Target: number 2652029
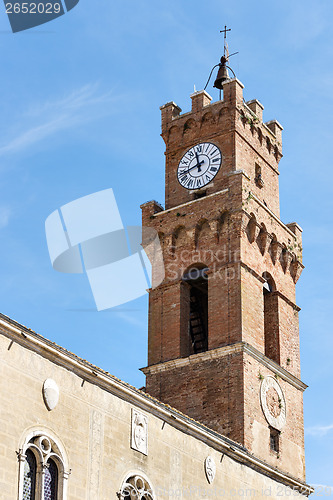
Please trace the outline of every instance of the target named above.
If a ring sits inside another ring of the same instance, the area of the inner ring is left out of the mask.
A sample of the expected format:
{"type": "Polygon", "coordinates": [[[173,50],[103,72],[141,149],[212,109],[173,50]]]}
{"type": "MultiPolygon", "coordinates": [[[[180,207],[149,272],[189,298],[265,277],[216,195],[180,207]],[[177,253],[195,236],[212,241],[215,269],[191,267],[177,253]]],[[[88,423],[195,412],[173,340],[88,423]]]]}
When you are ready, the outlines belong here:
{"type": "Polygon", "coordinates": [[[56,3],[52,4],[52,3],[35,2],[29,3],[31,2],[24,2],[22,3],[6,3],[6,13],[9,14],[59,14],[61,11],[61,3],[56,3]]]}

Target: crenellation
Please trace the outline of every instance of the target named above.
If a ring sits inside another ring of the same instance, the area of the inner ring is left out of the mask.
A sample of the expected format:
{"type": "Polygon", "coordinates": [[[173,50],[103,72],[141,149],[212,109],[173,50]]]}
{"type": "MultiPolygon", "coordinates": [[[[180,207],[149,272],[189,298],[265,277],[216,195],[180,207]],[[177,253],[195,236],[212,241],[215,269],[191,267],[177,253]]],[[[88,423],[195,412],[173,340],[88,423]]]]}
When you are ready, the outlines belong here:
{"type": "Polygon", "coordinates": [[[199,112],[210,104],[212,100],[212,97],[204,90],[200,90],[202,91],[197,91],[190,95],[190,96],[192,100],[192,112],[195,113],[199,112]]]}
{"type": "Polygon", "coordinates": [[[282,144],[282,134],[283,128],[281,124],[276,120],[273,120],[266,122],[264,125],[269,128],[274,135],[278,143],[282,144]]]}
{"type": "Polygon", "coordinates": [[[167,128],[170,123],[174,119],[180,114],[182,110],[181,109],[175,102],[171,101],[167,103],[160,107],[161,113],[162,131],[167,128]]]}
{"type": "Polygon", "coordinates": [[[263,113],[264,107],[257,99],[253,99],[253,100],[246,101],[246,105],[255,115],[260,123],[262,123],[263,119],[263,113]]]}

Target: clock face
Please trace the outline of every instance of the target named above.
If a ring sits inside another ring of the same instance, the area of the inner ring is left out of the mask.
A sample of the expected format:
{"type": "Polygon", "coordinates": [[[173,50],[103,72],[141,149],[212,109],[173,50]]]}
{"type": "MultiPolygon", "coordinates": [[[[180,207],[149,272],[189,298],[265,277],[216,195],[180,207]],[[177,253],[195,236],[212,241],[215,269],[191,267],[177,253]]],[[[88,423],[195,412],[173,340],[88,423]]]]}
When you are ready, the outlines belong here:
{"type": "Polygon", "coordinates": [[[177,177],[179,182],[184,188],[192,190],[199,189],[211,182],[219,171],[221,165],[222,159],[221,151],[215,144],[206,142],[204,143],[200,143],[194,146],[187,151],[179,162],[177,173],[177,177]]]}

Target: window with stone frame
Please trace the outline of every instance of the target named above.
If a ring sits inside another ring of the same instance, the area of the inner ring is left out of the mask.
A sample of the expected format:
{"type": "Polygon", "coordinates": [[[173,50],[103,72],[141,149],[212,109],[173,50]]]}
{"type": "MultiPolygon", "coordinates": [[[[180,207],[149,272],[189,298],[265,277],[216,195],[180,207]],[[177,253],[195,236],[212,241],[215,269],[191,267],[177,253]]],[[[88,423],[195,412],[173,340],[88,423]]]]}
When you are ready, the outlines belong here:
{"type": "Polygon", "coordinates": [[[140,475],[129,475],[127,479],[124,482],[118,495],[120,500],[133,500],[137,499],[144,500],[154,500],[154,497],[152,489],[147,479],[146,479],[140,475]]]}
{"type": "Polygon", "coordinates": [[[278,430],[271,428],[270,429],[270,448],[274,453],[279,454],[280,450],[280,433],[278,430]]]}
{"type": "Polygon", "coordinates": [[[34,454],[29,448],[26,452],[26,456],[24,464],[23,485],[23,493],[22,500],[35,500],[36,484],[37,462],[34,454]]]}
{"type": "Polygon", "coordinates": [[[63,459],[58,447],[54,441],[45,435],[37,434],[32,437],[25,443],[24,447],[18,454],[20,465],[19,496],[19,500],[65,500],[65,481],[68,477],[68,473],[65,472],[65,465],[63,459]]]}

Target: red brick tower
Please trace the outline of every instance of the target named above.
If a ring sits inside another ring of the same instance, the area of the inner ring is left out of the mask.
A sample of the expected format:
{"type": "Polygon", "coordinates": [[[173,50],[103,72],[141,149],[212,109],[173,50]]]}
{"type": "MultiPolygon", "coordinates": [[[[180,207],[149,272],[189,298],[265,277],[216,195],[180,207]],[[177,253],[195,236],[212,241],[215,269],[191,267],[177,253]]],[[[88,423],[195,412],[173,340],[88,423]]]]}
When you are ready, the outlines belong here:
{"type": "Polygon", "coordinates": [[[166,276],[162,284],[149,292],[149,340],[148,367],[143,369],[147,379],[147,392],[218,432],[242,444],[253,454],[300,479],[305,479],[302,394],[306,386],[300,379],[298,308],[295,302],[295,285],[302,271],[301,228],[295,223],[285,225],[279,218],[278,164],[282,156],[282,126],[275,120],[263,124],[262,117],[263,106],[256,100],[245,103],[243,99],[243,86],[236,78],[225,82],[223,86],[223,100],[212,103],[209,95],[204,91],[192,93],[192,111],[184,114],[173,101],[162,106],[162,136],[166,145],[166,209],[154,201],[142,204],[143,224],[158,230],[163,247],[166,276]]]}

